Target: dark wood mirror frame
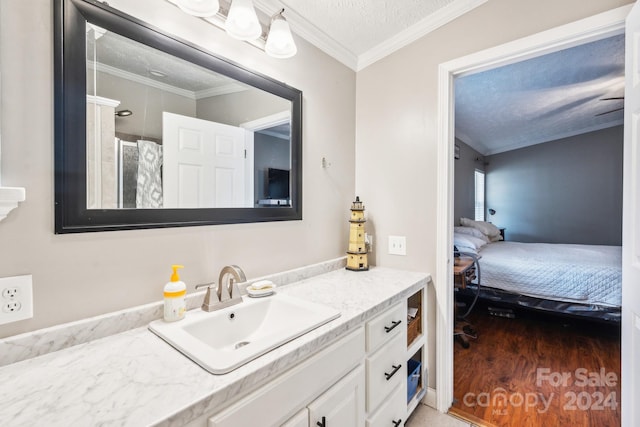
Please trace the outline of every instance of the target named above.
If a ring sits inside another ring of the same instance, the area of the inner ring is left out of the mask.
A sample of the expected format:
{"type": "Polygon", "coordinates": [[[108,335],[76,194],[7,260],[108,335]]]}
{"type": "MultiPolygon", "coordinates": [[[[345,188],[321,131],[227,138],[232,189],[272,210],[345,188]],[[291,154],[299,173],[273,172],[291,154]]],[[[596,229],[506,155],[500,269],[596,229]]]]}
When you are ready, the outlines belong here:
{"type": "Polygon", "coordinates": [[[161,30],[95,0],[55,0],[54,15],[55,170],[55,234],[66,233],[188,226],[295,220],[302,220],[302,92],[278,81],[242,67],[190,43],[167,34],[161,30]],[[86,32],[85,28],[87,21],[108,30],[206,68],[233,78],[241,82],[291,101],[291,206],[238,208],[156,209],[87,209],[86,181],[86,32]]]}

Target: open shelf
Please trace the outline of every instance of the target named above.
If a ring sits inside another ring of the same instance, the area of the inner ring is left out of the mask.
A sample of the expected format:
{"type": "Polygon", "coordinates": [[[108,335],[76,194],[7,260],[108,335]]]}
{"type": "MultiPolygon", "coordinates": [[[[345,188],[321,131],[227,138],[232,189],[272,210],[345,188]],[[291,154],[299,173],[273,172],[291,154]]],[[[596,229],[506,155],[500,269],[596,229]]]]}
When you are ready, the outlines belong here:
{"type": "Polygon", "coordinates": [[[426,356],[427,352],[426,348],[425,309],[425,289],[422,289],[407,298],[407,353],[406,351],[407,367],[406,371],[407,379],[407,410],[408,415],[412,413],[420,402],[424,397],[427,391],[427,385],[426,356]]]}
{"type": "Polygon", "coordinates": [[[407,329],[407,344],[408,348],[421,339],[423,334],[423,323],[422,319],[423,315],[422,300],[422,290],[409,297],[408,302],[407,329]],[[415,315],[411,317],[412,312],[415,311],[415,315]]]}

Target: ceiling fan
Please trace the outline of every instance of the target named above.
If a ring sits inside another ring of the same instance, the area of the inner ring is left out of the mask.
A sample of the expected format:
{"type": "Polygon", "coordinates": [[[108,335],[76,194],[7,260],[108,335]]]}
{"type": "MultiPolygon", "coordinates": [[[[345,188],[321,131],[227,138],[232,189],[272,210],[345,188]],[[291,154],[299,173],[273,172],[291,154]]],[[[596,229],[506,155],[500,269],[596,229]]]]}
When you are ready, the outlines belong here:
{"type": "MultiPolygon", "coordinates": [[[[614,112],[619,111],[624,109],[624,106],[617,108],[604,112],[596,114],[595,117],[600,116],[614,112]]],[[[611,97],[599,99],[602,101],[619,100],[624,100],[624,96],[619,96],[621,97],[611,97]]]]}

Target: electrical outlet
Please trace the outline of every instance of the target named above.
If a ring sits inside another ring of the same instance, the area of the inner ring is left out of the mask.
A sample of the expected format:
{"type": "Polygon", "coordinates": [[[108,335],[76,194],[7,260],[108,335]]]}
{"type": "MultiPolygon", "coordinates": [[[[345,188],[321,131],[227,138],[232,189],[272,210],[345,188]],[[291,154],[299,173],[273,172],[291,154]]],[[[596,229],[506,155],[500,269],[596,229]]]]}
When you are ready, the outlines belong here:
{"type": "Polygon", "coordinates": [[[3,312],[8,313],[12,313],[20,311],[22,307],[21,303],[18,301],[10,301],[8,302],[4,302],[2,306],[2,308],[3,312]]]}
{"type": "Polygon", "coordinates": [[[394,255],[399,255],[406,256],[406,236],[389,236],[389,242],[388,253],[394,255]]]}
{"type": "Polygon", "coordinates": [[[26,319],[33,317],[32,278],[32,275],[25,275],[13,277],[0,278],[0,324],[4,324],[26,319]]]}
{"type": "Polygon", "coordinates": [[[7,299],[14,299],[18,296],[19,292],[18,288],[14,286],[10,287],[8,287],[3,289],[2,294],[2,298],[7,299]]]}

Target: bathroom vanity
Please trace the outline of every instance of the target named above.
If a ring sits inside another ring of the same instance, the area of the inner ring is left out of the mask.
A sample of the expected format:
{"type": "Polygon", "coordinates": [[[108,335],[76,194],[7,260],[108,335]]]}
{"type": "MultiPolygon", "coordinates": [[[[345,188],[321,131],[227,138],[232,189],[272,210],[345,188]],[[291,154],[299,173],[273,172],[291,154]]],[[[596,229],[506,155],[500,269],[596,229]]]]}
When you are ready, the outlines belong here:
{"type": "MultiPolygon", "coordinates": [[[[38,356],[0,366],[0,425],[125,425],[206,426],[210,427],[350,425],[368,427],[402,425],[426,392],[426,329],[424,323],[425,289],[431,278],[426,274],[375,267],[361,273],[344,270],[344,259],[327,267],[297,270],[269,277],[278,284],[277,292],[340,310],[339,317],[223,375],[209,373],[147,329],[149,306],[0,340],[0,352],[6,354],[26,351],[30,345],[38,356]],[[137,318],[132,329],[94,339],[92,335],[123,321],[137,318]],[[58,339],[77,345],[46,353],[42,346],[56,347],[58,339]],[[78,330],[82,330],[87,342],[73,342],[78,330]],[[413,316],[409,325],[407,315],[409,307],[413,316]]],[[[192,296],[192,303],[203,298],[199,293],[192,296]]]]}

